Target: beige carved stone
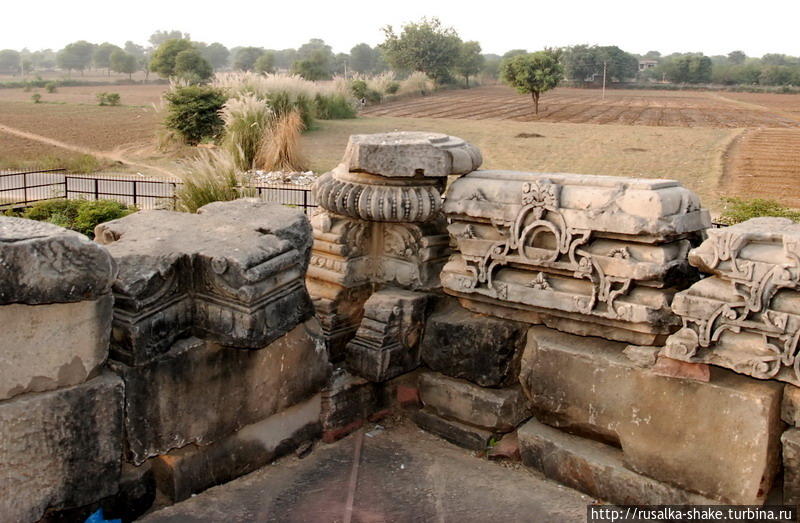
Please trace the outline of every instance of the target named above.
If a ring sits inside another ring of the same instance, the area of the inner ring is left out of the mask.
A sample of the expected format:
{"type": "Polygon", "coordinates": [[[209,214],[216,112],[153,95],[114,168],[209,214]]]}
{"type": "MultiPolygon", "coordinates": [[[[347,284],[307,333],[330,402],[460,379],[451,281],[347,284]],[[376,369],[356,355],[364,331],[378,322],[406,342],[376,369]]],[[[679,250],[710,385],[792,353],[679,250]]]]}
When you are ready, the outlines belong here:
{"type": "Polygon", "coordinates": [[[669,307],[675,288],[692,281],[695,274],[685,259],[692,243],[698,243],[710,219],[695,195],[672,180],[652,180],[569,174],[544,174],[501,171],[477,171],[462,177],[452,184],[443,210],[452,222],[448,229],[458,249],[440,275],[445,291],[460,298],[464,306],[475,311],[531,323],[543,323],[554,328],[583,335],[595,335],[642,345],[657,345],[679,326],[669,307]]]}
{"type": "Polygon", "coordinates": [[[800,225],[784,218],[756,218],[730,227],[708,230],[709,238],[689,254],[690,263],[712,276],[702,280],[676,295],[671,308],[682,318],[683,327],[668,339],[662,354],[674,359],[718,365],[761,379],[776,379],[800,386],[800,358],[797,353],[800,336],[800,225]]]}
{"type": "Polygon", "coordinates": [[[383,134],[351,136],[342,164],[319,178],[314,187],[315,197],[321,209],[312,219],[314,242],[307,278],[307,283],[333,359],[341,359],[347,341],[353,337],[361,321],[363,305],[371,293],[385,285],[411,290],[428,290],[440,287],[439,275],[450,254],[449,239],[442,210],[441,193],[449,175],[467,173],[481,164],[480,151],[458,138],[435,133],[401,132],[383,134]]]}

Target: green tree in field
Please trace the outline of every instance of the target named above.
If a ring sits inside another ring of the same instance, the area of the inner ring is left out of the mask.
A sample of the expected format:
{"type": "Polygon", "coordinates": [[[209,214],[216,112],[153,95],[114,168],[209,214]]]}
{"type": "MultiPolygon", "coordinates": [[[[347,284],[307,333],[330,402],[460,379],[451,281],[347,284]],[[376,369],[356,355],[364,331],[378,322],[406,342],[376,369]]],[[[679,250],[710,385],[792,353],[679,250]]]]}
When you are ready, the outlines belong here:
{"type": "Polygon", "coordinates": [[[242,47],[237,49],[234,58],[233,68],[237,70],[248,71],[252,71],[258,58],[265,52],[263,48],[257,47],[242,47]]]}
{"type": "Polygon", "coordinates": [[[638,71],[638,61],[636,57],[631,54],[624,51],[616,46],[602,46],[596,48],[597,58],[598,73],[602,75],[603,64],[606,63],[606,78],[621,82],[635,77],[638,71]]]}
{"type": "Polygon", "coordinates": [[[95,45],[83,40],[66,45],[57,55],[56,60],[59,67],[68,71],[77,70],[82,73],[91,63],[95,45]]]}
{"type": "Polygon", "coordinates": [[[503,61],[501,65],[501,78],[503,82],[513,87],[519,92],[525,94],[531,94],[534,104],[536,114],[538,115],[539,101],[541,94],[557,86],[563,75],[563,68],[559,62],[559,54],[551,50],[546,50],[523,55],[518,55],[503,61]]]}
{"type": "Polygon", "coordinates": [[[230,51],[222,44],[217,41],[206,46],[204,46],[199,49],[202,56],[210,63],[214,70],[218,70],[227,66],[230,55],[230,51]]]}
{"type": "Polygon", "coordinates": [[[145,51],[144,47],[133,42],[129,40],[125,42],[124,47],[124,51],[129,54],[133,56],[138,60],[140,60],[145,57],[145,51]]]}
{"type": "Polygon", "coordinates": [[[118,46],[107,42],[105,42],[95,47],[92,57],[92,62],[96,68],[106,69],[109,76],[111,71],[111,56],[114,51],[121,50],[118,46]]]}
{"type": "Polygon", "coordinates": [[[156,49],[150,61],[149,69],[164,78],[168,78],[176,75],[176,61],[177,57],[181,52],[194,49],[192,42],[186,39],[172,39],[164,42],[156,49]]]}
{"type": "Polygon", "coordinates": [[[331,64],[329,56],[323,50],[316,50],[309,58],[296,61],[292,66],[292,73],[297,74],[310,81],[314,81],[330,79],[331,75],[331,64]]]}
{"type": "Polygon", "coordinates": [[[273,73],[275,70],[275,56],[273,52],[269,51],[265,51],[256,61],[254,65],[254,69],[256,72],[264,74],[269,73],[273,73]]]}
{"type": "Polygon", "coordinates": [[[11,74],[16,74],[20,72],[21,64],[21,55],[18,51],[9,49],[0,51],[0,72],[11,74]]]}
{"type": "MultiPolygon", "coordinates": [[[[598,71],[597,55],[596,48],[584,44],[574,46],[567,48],[564,54],[564,62],[563,64],[566,77],[575,82],[585,83],[587,79],[591,80],[598,71]]],[[[599,69],[602,71],[602,62],[599,69]]]]}
{"type": "Polygon", "coordinates": [[[662,64],[662,70],[668,80],[674,83],[688,83],[692,84],[707,83],[711,82],[712,72],[712,63],[710,58],[701,53],[673,56],[669,60],[662,64]]]}
{"type": "Polygon", "coordinates": [[[137,71],[139,66],[139,62],[136,57],[118,48],[117,50],[113,51],[110,57],[110,69],[115,72],[129,75],[129,79],[131,79],[133,73],[137,71]]]}
{"type": "Polygon", "coordinates": [[[728,61],[731,64],[736,65],[740,65],[744,63],[747,57],[745,53],[739,50],[736,50],[731,52],[727,55],[728,61]]]}
{"type": "Polygon", "coordinates": [[[178,30],[158,30],[149,37],[149,41],[153,48],[158,48],[164,43],[170,40],[180,39],[187,40],[191,39],[189,33],[184,33],[178,30]]]}
{"type": "Polygon", "coordinates": [[[177,54],[175,61],[175,69],[174,71],[176,76],[192,83],[203,83],[210,79],[213,74],[213,69],[210,63],[204,59],[198,50],[194,49],[187,49],[177,54]]]}
{"type": "Polygon", "coordinates": [[[190,145],[194,145],[207,138],[215,138],[223,131],[224,123],[219,113],[227,99],[223,91],[207,86],[190,85],[170,91],[164,96],[168,103],[168,113],[165,123],[166,127],[175,131],[190,145]]]}
{"type": "Polygon", "coordinates": [[[484,64],[482,68],[482,72],[487,75],[493,78],[498,78],[499,74],[500,63],[502,62],[502,57],[499,55],[489,53],[491,54],[484,54],[484,64]]]}
{"type": "Polygon", "coordinates": [[[420,71],[426,74],[439,84],[450,78],[450,72],[458,61],[461,48],[461,40],[454,29],[444,27],[438,18],[424,18],[419,22],[405,25],[399,35],[395,33],[391,26],[384,27],[385,41],[379,46],[388,62],[395,70],[420,71]]]}
{"type": "Polygon", "coordinates": [[[502,58],[503,60],[515,57],[516,56],[522,55],[529,54],[527,50],[523,49],[516,49],[508,51],[507,52],[503,54],[502,58]]]}
{"type": "Polygon", "coordinates": [[[481,70],[485,60],[481,52],[481,45],[476,41],[470,41],[462,43],[458,58],[455,67],[456,71],[465,77],[466,87],[469,87],[469,77],[478,74],[481,70]]]}
{"type": "Polygon", "coordinates": [[[366,74],[374,72],[378,61],[379,52],[365,43],[359,43],[350,50],[350,69],[358,73],[366,74]]]}

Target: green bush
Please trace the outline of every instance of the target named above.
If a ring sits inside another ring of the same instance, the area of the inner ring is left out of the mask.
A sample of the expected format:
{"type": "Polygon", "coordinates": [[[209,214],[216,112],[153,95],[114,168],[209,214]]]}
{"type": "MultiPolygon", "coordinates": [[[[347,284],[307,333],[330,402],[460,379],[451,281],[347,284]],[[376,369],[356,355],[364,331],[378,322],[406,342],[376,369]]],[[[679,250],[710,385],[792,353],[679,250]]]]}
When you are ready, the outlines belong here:
{"type": "Polygon", "coordinates": [[[368,88],[367,84],[364,80],[356,79],[351,82],[351,90],[353,94],[356,98],[360,100],[367,97],[366,96],[368,88]]]}
{"type": "Polygon", "coordinates": [[[400,88],[400,83],[396,81],[392,81],[386,86],[385,90],[386,94],[396,94],[400,88]]]}
{"type": "Polygon", "coordinates": [[[267,100],[268,104],[275,114],[276,118],[281,118],[285,117],[295,109],[299,112],[303,123],[304,129],[311,129],[313,125],[313,101],[303,94],[294,94],[294,101],[291,94],[287,91],[277,91],[267,94],[267,100]]]}
{"type": "Polygon", "coordinates": [[[120,218],[136,211],[136,207],[130,207],[117,201],[107,200],[96,200],[65,199],[38,202],[24,212],[21,217],[34,220],[47,222],[79,232],[93,238],[95,228],[98,224],[120,218]]]}
{"type": "Polygon", "coordinates": [[[316,117],[323,120],[356,118],[356,110],[350,102],[348,98],[341,94],[337,93],[328,95],[316,94],[314,101],[316,117]]]}
{"type": "Polygon", "coordinates": [[[31,96],[33,103],[37,104],[41,102],[42,95],[38,93],[36,93],[31,96]]]}
{"type": "Polygon", "coordinates": [[[110,93],[102,92],[96,94],[96,98],[100,106],[116,106],[120,104],[121,98],[119,93],[110,93]]]}
{"type": "Polygon", "coordinates": [[[49,93],[55,93],[57,90],[57,84],[54,82],[49,82],[45,84],[45,88],[48,94],[49,93]]]}
{"type": "Polygon", "coordinates": [[[167,93],[165,97],[169,105],[168,114],[165,121],[166,127],[178,133],[187,144],[195,145],[208,138],[216,139],[223,130],[224,123],[219,113],[226,101],[226,96],[221,90],[206,86],[192,85],[175,89],[167,93]]]}
{"type": "Polygon", "coordinates": [[[731,225],[743,222],[752,218],[761,217],[783,217],[791,219],[795,221],[800,221],[800,211],[794,210],[784,206],[775,200],[758,198],[752,199],[747,199],[731,197],[725,197],[721,199],[724,206],[724,210],[717,221],[724,224],[731,225]]]}

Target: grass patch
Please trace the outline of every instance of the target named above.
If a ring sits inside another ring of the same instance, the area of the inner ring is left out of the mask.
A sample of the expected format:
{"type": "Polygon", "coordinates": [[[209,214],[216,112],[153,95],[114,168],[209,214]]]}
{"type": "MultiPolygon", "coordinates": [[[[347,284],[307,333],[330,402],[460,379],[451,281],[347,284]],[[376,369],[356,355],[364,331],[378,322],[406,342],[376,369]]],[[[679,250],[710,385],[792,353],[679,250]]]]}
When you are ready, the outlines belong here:
{"type": "Polygon", "coordinates": [[[723,206],[722,212],[717,221],[724,224],[731,225],[743,222],[752,218],[761,217],[781,217],[788,218],[794,221],[800,221],[800,211],[789,208],[772,199],[766,199],[760,198],[748,199],[732,197],[720,198],[723,206]]]}

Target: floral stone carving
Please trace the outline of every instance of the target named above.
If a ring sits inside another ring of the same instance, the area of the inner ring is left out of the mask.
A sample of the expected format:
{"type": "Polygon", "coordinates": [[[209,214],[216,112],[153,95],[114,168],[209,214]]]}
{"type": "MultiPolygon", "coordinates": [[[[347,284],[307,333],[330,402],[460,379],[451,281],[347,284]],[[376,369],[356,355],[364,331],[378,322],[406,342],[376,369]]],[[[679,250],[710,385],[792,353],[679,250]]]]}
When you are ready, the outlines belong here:
{"type": "Polygon", "coordinates": [[[454,181],[443,209],[452,222],[448,229],[458,248],[442,272],[444,291],[460,298],[466,308],[528,323],[543,323],[559,330],[646,345],[661,342],[680,325],[669,307],[676,288],[684,287],[695,280],[695,272],[685,260],[690,247],[702,239],[702,231],[710,225],[709,216],[693,193],[671,180],[646,180],[589,175],[525,173],[505,171],[477,171],[454,181]]]}

